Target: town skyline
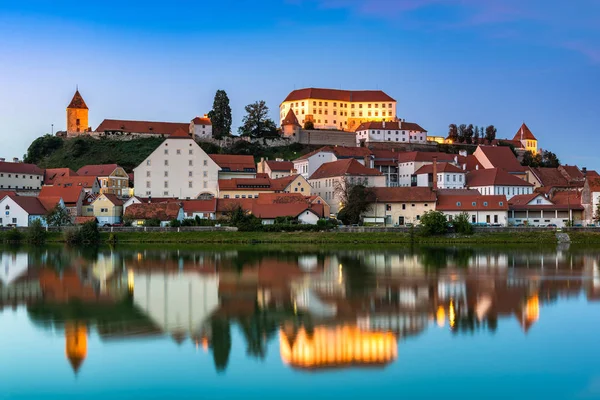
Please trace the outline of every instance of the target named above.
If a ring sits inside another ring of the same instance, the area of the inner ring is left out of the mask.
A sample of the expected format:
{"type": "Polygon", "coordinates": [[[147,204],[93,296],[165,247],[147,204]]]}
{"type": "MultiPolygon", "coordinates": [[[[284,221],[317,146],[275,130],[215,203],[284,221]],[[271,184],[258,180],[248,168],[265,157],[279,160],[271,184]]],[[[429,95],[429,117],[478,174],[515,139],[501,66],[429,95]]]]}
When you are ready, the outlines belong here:
{"type": "Polygon", "coordinates": [[[449,123],[494,124],[500,137],[512,137],[524,120],[541,140],[543,148],[556,152],[563,163],[599,169],[595,148],[599,141],[591,134],[599,122],[594,107],[599,98],[598,49],[590,47],[599,32],[590,22],[599,9],[588,1],[589,9],[565,10],[559,5],[549,5],[542,13],[510,1],[501,10],[491,2],[442,5],[432,2],[411,6],[412,2],[348,1],[297,1],[267,2],[252,6],[240,4],[220,23],[203,19],[201,24],[174,24],[180,12],[219,14],[231,6],[227,3],[164,10],[155,24],[144,24],[144,18],[157,18],[160,12],[152,6],[140,13],[135,4],[123,8],[118,16],[108,12],[109,6],[49,7],[35,1],[29,5],[3,5],[0,9],[0,33],[9,39],[0,44],[0,49],[9,62],[0,64],[4,89],[0,94],[0,126],[8,139],[0,157],[21,157],[35,137],[64,129],[64,110],[77,85],[90,108],[90,126],[95,127],[105,118],[163,121],[187,121],[210,111],[215,91],[224,88],[231,99],[234,134],[241,122],[244,106],[260,99],[266,100],[272,119],[278,123],[278,107],[290,91],[305,87],[316,87],[359,90],[383,90],[398,101],[397,117],[420,123],[432,135],[446,135],[449,123]],[[581,18],[582,23],[560,39],[559,34],[563,15],[581,18]],[[429,24],[447,17],[457,22],[453,27],[442,24],[427,28],[429,24]],[[252,10],[261,16],[249,22],[243,16],[252,10]],[[62,30],[60,26],[71,26],[76,31],[62,30]]]}

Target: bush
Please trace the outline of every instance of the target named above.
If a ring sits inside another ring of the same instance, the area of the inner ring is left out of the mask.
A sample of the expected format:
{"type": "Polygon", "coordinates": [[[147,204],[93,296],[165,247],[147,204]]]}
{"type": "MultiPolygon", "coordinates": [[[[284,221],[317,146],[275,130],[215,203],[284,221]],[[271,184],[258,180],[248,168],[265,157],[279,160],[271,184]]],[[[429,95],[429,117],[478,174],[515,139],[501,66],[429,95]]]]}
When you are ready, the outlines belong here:
{"type": "Polygon", "coordinates": [[[181,222],[179,220],[175,219],[174,219],[170,221],[169,226],[173,228],[177,228],[182,226],[181,222]]]}
{"type": "Polygon", "coordinates": [[[100,240],[100,234],[97,225],[95,221],[90,221],[85,223],[80,227],[79,232],[79,243],[98,243],[100,240]]]}
{"type": "Polygon", "coordinates": [[[420,233],[425,236],[440,235],[447,234],[448,224],[446,216],[440,211],[428,211],[421,216],[420,223],[420,233]]]}
{"type": "Polygon", "coordinates": [[[63,229],[63,238],[66,243],[68,243],[73,244],[78,242],[78,236],[79,228],[77,227],[67,227],[63,229]]]}
{"type": "Polygon", "coordinates": [[[455,228],[457,233],[463,234],[465,235],[469,235],[473,234],[473,227],[470,221],[469,213],[463,212],[454,219],[453,224],[455,228]]]}
{"type": "Polygon", "coordinates": [[[246,215],[243,219],[239,220],[236,225],[239,231],[245,232],[258,231],[263,231],[263,227],[262,222],[260,219],[253,215],[246,215]]]}
{"type": "Polygon", "coordinates": [[[153,218],[155,219],[148,219],[144,221],[144,226],[147,227],[159,227],[161,226],[161,222],[159,219],[153,218]]]}
{"type": "Polygon", "coordinates": [[[23,234],[15,228],[13,228],[5,233],[4,237],[4,241],[7,243],[17,243],[21,242],[23,238],[23,234]]]}
{"type": "Polygon", "coordinates": [[[335,219],[319,219],[321,220],[317,221],[317,226],[319,230],[329,230],[334,229],[338,227],[338,221],[335,219]]]}
{"type": "Polygon", "coordinates": [[[45,242],[47,233],[40,220],[35,220],[31,222],[31,223],[27,231],[26,238],[28,243],[37,244],[42,244],[45,242]]]}

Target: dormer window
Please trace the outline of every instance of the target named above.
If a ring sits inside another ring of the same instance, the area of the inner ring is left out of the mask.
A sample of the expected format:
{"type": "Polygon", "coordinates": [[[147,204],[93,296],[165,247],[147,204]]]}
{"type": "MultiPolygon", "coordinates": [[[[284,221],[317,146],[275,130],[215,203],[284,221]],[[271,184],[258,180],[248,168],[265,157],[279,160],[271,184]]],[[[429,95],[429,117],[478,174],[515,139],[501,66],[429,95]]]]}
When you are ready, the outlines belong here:
{"type": "Polygon", "coordinates": [[[472,202],[472,206],[476,206],[476,202],[472,202]]]}
{"type": "Polygon", "coordinates": [[[503,206],[503,202],[499,202],[499,206],[503,206]]]}
{"type": "Polygon", "coordinates": [[[486,207],[488,206],[488,202],[484,202],[483,204],[485,208],[486,207]]]}
{"type": "Polygon", "coordinates": [[[461,206],[461,202],[457,202],[456,204],[459,208],[461,206]]]}
{"type": "Polygon", "coordinates": [[[8,205],[6,205],[5,210],[10,210],[10,206],[8,205]]]}

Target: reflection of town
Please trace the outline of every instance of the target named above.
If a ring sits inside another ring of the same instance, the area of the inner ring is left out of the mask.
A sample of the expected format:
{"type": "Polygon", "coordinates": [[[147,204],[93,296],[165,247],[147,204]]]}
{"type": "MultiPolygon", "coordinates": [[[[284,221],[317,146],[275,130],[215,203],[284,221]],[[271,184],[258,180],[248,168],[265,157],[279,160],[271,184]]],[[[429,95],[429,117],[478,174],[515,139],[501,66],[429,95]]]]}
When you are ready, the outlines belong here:
{"type": "Polygon", "coordinates": [[[10,307],[26,306],[31,320],[41,328],[64,332],[67,358],[76,373],[88,355],[88,334],[94,329],[104,342],[135,340],[168,335],[179,345],[211,352],[217,371],[223,371],[227,366],[231,349],[231,330],[238,328],[245,339],[248,357],[265,358],[269,341],[278,340],[281,360],[292,368],[313,370],[354,366],[385,366],[398,358],[403,339],[420,334],[427,329],[448,329],[452,335],[482,330],[494,331],[510,321],[518,323],[525,335],[544,314],[543,307],[564,297],[584,296],[590,301],[600,299],[600,252],[569,249],[554,251],[506,251],[435,248],[383,252],[357,251],[309,253],[254,251],[205,252],[183,251],[174,252],[154,250],[86,253],[81,251],[59,249],[34,252],[0,251],[0,312],[10,312],[10,307]]]}

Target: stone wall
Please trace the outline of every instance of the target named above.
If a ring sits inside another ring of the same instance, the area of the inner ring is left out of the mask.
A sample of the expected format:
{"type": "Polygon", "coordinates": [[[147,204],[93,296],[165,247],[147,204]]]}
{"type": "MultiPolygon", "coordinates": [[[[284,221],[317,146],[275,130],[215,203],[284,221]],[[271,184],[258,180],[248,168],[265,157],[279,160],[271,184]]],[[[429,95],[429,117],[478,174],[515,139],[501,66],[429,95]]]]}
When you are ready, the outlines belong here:
{"type": "Polygon", "coordinates": [[[296,137],[296,141],[302,144],[324,146],[328,145],[335,146],[341,146],[356,147],[356,137],[355,133],[346,131],[326,130],[300,130],[296,137]]]}

